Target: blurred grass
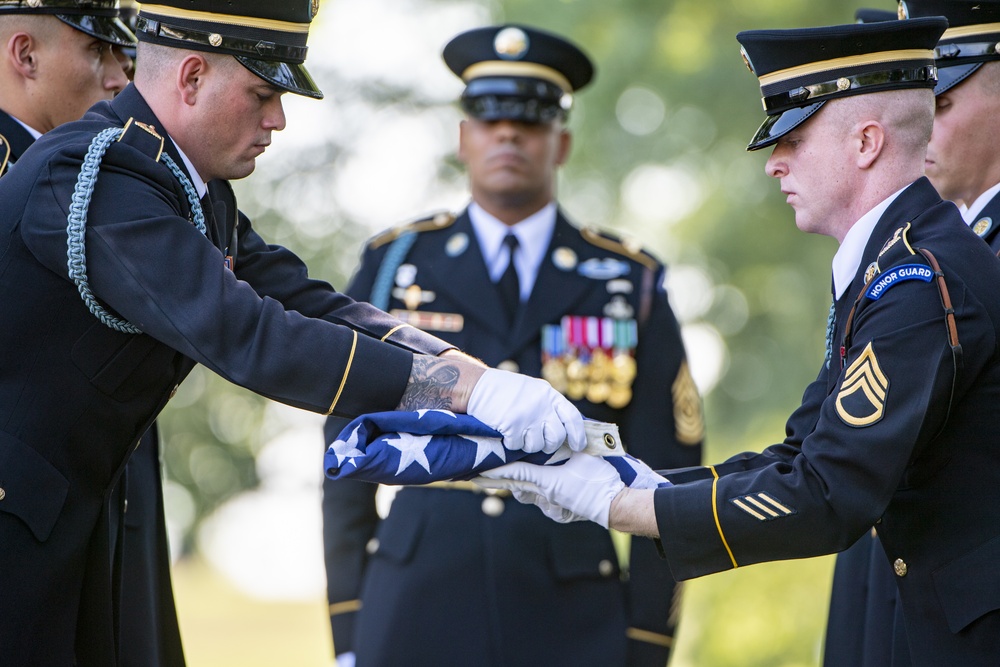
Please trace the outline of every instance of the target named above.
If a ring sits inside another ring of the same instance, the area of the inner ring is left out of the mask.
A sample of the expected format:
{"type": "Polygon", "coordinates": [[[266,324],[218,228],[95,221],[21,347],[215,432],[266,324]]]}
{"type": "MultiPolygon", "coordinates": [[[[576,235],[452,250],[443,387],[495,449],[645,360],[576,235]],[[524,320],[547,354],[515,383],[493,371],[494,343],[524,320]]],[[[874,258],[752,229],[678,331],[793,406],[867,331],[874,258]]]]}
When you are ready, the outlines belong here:
{"type": "MultiPolygon", "coordinates": [[[[687,582],[681,623],[671,667],[737,666],[742,667],[812,667],[819,664],[833,562],[830,557],[756,565],[687,582]]],[[[176,601],[188,667],[269,667],[291,665],[298,667],[332,667],[333,661],[325,601],[281,602],[254,599],[241,593],[207,563],[197,557],[178,562],[173,571],[176,601]]]]}
{"type": "Polygon", "coordinates": [[[228,583],[224,577],[199,558],[190,558],[175,564],[172,572],[179,623],[188,667],[331,667],[333,660],[326,601],[322,599],[308,602],[280,602],[254,599],[245,595],[228,583]]]}

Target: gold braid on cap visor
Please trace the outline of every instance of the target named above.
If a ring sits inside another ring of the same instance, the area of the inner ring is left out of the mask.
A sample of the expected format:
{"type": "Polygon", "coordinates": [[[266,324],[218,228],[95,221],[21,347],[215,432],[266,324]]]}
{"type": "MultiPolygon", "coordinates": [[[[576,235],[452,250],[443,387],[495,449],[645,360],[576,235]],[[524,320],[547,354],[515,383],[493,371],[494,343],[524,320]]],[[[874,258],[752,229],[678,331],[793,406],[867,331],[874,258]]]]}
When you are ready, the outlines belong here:
{"type": "Polygon", "coordinates": [[[464,70],[461,78],[467,82],[475,78],[490,77],[522,77],[542,79],[552,82],[566,92],[571,92],[573,88],[567,78],[554,69],[547,66],[534,63],[511,61],[482,61],[471,66],[464,70]]]}
{"type": "Polygon", "coordinates": [[[857,89],[894,83],[919,82],[933,83],[936,79],[936,68],[934,64],[934,51],[927,49],[909,49],[852,56],[811,63],[781,70],[758,77],[762,89],[792,80],[848,68],[918,61],[926,63],[840,77],[822,82],[801,86],[772,95],[767,95],[762,98],[764,110],[770,112],[784,108],[792,108],[828,95],[857,89]]]}

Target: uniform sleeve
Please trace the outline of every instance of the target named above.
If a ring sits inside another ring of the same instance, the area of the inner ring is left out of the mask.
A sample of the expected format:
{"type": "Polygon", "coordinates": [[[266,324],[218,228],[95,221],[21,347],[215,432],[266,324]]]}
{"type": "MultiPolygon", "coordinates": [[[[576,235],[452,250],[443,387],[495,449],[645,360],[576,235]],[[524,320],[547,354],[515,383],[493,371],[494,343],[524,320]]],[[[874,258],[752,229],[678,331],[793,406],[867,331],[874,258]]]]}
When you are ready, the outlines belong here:
{"type": "Polygon", "coordinates": [[[273,298],[281,302],[286,309],[295,310],[309,317],[319,318],[348,327],[368,337],[387,342],[410,351],[434,356],[454,347],[438,338],[401,322],[367,303],[367,295],[357,300],[336,291],[326,282],[309,278],[306,266],[298,257],[283,247],[266,244],[252,228],[249,220],[241,214],[240,223],[239,258],[237,264],[237,277],[250,283],[260,296],[273,298]]]}
{"type": "MultiPolygon", "coordinates": [[[[634,395],[621,423],[622,436],[632,454],[658,469],[698,466],[701,462],[704,431],[700,398],[689,371],[679,326],[663,289],[663,271],[647,271],[646,278],[651,305],[648,318],[640,327],[636,353],[637,373],[633,386],[634,395]]],[[[682,586],[674,581],[667,563],[660,555],[653,541],[637,537],[632,539],[629,568],[628,601],[629,625],[629,665],[662,667],[667,663],[674,640],[681,601],[682,586]]]]}
{"type": "MultiPolygon", "coordinates": [[[[222,253],[184,217],[188,206],[179,199],[171,175],[162,166],[126,147],[111,147],[102,166],[89,208],[85,251],[90,285],[97,299],[149,335],[239,385],[273,399],[311,411],[351,415],[366,411],[395,409],[406,385],[412,363],[412,353],[340,325],[305,316],[268,296],[261,297],[248,282],[239,279],[224,266],[222,253]]],[[[66,209],[80,166],[79,158],[58,155],[41,173],[32,196],[31,209],[35,214],[23,230],[25,243],[44,265],[66,277],[66,209]]]]}
{"type": "MultiPolygon", "coordinates": [[[[322,512],[328,599],[334,647],[336,654],[354,651],[354,630],[357,613],[361,608],[361,587],[368,560],[367,548],[374,536],[380,520],[376,508],[375,500],[377,485],[350,479],[334,480],[324,477],[322,512]]],[[[348,286],[346,293],[363,301],[369,297],[383,252],[365,251],[360,267],[348,286]]],[[[324,441],[327,447],[347,424],[349,420],[331,416],[324,426],[324,441]]]]}
{"type": "MultiPolygon", "coordinates": [[[[864,300],[855,315],[855,332],[833,391],[819,404],[815,429],[804,435],[798,453],[776,447],[746,458],[742,466],[727,470],[712,468],[710,478],[656,491],[655,500],[657,522],[672,572],[680,580],[764,561],[809,557],[844,550],[879,519],[899,485],[909,462],[935,437],[947,418],[956,370],[947,337],[939,295],[935,285],[914,281],[897,285],[876,301],[864,300]]],[[[975,348],[977,355],[989,355],[996,345],[995,331],[969,326],[964,335],[981,337],[963,340],[965,349],[975,348]]],[[[957,317],[969,321],[982,320],[981,305],[961,300],[969,297],[964,291],[952,290],[957,317]]],[[[975,369],[985,362],[966,357],[965,367],[975,369]]],[[[817,395],[812,387],[806,393],[804,402],[817,395]]]]}

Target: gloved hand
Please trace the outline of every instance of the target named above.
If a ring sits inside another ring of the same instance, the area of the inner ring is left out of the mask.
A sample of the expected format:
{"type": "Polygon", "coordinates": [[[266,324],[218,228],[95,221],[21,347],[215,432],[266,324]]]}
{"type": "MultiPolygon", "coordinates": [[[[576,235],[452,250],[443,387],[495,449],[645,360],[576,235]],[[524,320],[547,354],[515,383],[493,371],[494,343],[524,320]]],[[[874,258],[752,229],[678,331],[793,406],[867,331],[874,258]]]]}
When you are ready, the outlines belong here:
{"type": "Polygon", "coordinates": [[[537,505],[547,516],[561,523],[587,519],[607,528],[611,502],[624,487],[617,470],[602,458],[582,453],[573,453],[563,465],[539,465],[522,462],[510,463],[482,473],[476,481],[483,486],[510,490],[517,500],[537,505]]]}
{"type": "Polygon", "coordinates": [[[336,660],[335,667],[355,667],[356,659],[356,654],[353,652],[345,652],[336,656],[336,660]]]}
{"type": "Polygon", "coordinates": [[[472,390],[467,409],[468,414],[501,433],[505,448],[533,453],[540,451],[551,453],[565,443],[574,451],[581,451],[586,444],[582,415],[569,401],[543,380],[496,369],[487,369],[472,390]]]}

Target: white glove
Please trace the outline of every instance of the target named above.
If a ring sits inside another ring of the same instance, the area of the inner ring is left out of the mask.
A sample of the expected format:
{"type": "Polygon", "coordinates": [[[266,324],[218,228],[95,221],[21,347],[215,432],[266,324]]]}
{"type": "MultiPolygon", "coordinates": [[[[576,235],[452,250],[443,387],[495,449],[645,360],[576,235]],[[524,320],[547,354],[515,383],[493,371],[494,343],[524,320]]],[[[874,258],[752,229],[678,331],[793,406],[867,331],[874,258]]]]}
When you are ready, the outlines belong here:
{"type": "Polygon", "coordinates": [[[532,453],[540,451],[551,453],[565,443],[574,451],[581,451],[586,444],[582,415],[569,401],[543,380],[496,369],[487,369],[474,387],[469,400],[467,413],[502,434],[504,448],[532,453]]]}
{"type": "Polygon", "coordinates": [[[582,453],[573,453],[563,465],[539,465],[522,462],[510,463],[482,473],[476,481],[483,487],[509,489],[519,501],[537,504],[547,516],[561,522],[566,522],[587,519],[608,528],[611,502],[625,486],[615,468],[601,458],[582,453]]]}
{"type": "Polygon", "coordinates": [[[335,667],[355,667],[356,657],[355,652],[345,652],[336,656],[336,660],[335,667]]]}

